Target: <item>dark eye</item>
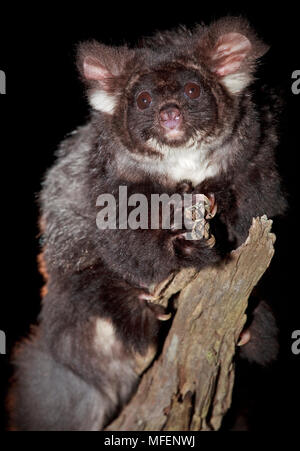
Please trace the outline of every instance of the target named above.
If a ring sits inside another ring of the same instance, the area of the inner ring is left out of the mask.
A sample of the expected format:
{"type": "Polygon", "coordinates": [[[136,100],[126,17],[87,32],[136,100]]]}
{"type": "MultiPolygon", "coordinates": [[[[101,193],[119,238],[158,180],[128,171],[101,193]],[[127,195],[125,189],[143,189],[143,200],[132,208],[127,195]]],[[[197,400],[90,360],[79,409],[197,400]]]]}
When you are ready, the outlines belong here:
{"type": "Polygon", "coordinates": [[[189,98],[194,99],[198,98],[200,95],[200,87],[198,84],[190,82],[185,85],[184,90],[185,93],[189,98]]]}
{"type": "Polygon", "coordinates": [[[143,110],[149,107],[152,101],[152,97],[151,96],[147,91],[140,93],[138,97],[137,98],[137,104],[139,109],[143,110]]]}

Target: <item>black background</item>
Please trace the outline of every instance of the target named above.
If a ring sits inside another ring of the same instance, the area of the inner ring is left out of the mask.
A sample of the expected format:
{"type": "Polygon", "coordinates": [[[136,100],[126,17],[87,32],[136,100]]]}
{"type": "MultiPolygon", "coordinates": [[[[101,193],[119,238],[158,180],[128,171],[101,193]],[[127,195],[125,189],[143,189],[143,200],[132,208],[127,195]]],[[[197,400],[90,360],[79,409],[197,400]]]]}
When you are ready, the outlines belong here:
{"type": "Polygon", "coordinates": [[[300,356],[291,354],[292,331],[300,329],[298,224],[297,220],[299,171],[298,158],[300,136],[299,127],[300,95],[292,95],[292,71],[300,70],[299,31],[300,13],[294,4],[266,5],[239,6],[197,2],[122,3],[84,2],[84,6],[76,3],[72,6],[62,3],[58,5],[52,2],[38,7],[11,5],[10,10],[2,10],[0,21],[0,69],[7,73],[7,95],[0,97],[1,199],[1,235],[2,291],[0,309],[0,330],[5,331],[7,338],[7,356],[0,356],[0,427],[4,430],[6,415],[3,407],[8,378],[11,374],[9,358],[13,344],[29,331],[29,325],[35,322],[39,311],[41,279],[36,269],[36,258],[38,251],[36,194],[39,190],[42,176],[53,161],[53,153],[64,136],[86,120],[88,116],[88,109],[81,84],[78,79],[74,61],[76,43],[93,37],[107,44],[134,43],[139,37],[153,33],[156,29],[166,29],[182,24],[190,25],[203,21],[207,23],[211,20],[229,14],[246,16],[260,35],[272,47],[259,71],[261,75],[282,89],[286,104],[286,111],[282,121],[282,138],[277,160],[289,197],[290,208],[287,217],[275,223],[274,228],[277,235],[276,253],[272,263],[272,269],[265,277],[268,295],[271,299],[279,319],[281,334],[281,351],[279,361],[266,371],[241,364],[234,399],[234,406],[224,423],[225,430],[232,428],[236,411],[240,414],[237,428],[244,428],[242,413],[247,413],[249,430],[294,429],[299,422],[300,398],[300,356]]]}

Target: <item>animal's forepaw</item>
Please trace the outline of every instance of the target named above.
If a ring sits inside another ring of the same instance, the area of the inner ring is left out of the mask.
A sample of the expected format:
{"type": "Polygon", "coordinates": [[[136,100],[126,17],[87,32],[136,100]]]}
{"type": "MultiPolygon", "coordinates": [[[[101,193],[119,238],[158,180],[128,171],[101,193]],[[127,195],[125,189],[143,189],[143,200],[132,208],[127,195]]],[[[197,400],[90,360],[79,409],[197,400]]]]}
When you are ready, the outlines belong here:
{"type": "Polygon", "coordinates": [[[193,194],[191,204],[184,209],[185,227],[187,230],[187,232],[179,234],[178,238],[188,240],[205,240],[208,242],[206,244],[210,247],[214,246],[215,242],[213,235],[210,234],[210,227],[209,222],[215,215],[217,211],[217,206],[214,194],[210,193],[208,196],[201,194],[193,194]]]}
{"type": "Polygon", "coordinates": [[[216,196],[212,193],[210,193],[205,196],[206,197],[208,201],[206,205],[207,205],[206,209],[207,213],[206,215],[206,219],[210,219],[214,217],[216,215],[217,211],[217,205],[215,197],[216,196]]]}

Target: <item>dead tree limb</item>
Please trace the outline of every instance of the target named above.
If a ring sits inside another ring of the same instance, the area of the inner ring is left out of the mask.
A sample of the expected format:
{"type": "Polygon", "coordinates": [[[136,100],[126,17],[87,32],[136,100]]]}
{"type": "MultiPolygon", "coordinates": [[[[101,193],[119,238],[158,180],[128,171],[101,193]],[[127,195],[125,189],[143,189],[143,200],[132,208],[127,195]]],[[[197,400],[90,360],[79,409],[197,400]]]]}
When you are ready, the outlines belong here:
{"type": "MultiPolygon", "coordinates": [[[[158,303],[165,305],[174,294],[178,294],[176,313],[162,351],[144,373],[136,394],[117,419],[110,424],[107,430],[147,431],[204,430],[217,430],[220,426],[224,415],[230,406],[234,379],[234,367],[233,360],[238,339],[246,319],[245,311],[252,290],[268,267],[274,253],[273,244],[275,240],[274,234],[270,233],[272,222],[264,217],[254,220],[246,242],[231,255],[231,259],[220,267],[209,267],[197,273],[193,270],[183,271],[172,277],[158,288],[158,303]]],[[[145,368],[150,364],[145,358],[142,362],[145,368]]]]}

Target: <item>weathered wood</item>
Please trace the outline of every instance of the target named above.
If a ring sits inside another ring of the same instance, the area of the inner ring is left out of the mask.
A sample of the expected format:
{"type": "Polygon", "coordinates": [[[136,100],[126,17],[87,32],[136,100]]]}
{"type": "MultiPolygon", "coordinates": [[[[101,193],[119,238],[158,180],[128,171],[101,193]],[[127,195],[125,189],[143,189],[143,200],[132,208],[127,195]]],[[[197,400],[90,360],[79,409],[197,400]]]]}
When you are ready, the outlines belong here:
{"type": "MultiPolygon", "coordinates": [[[[230,260],[218,267],[209,267],[198,273],[194,270],[186,270],[172,277],[157,289],[157,302],[165,306],[171,297],[178,292],[177,310],[161,353],[143,375],[136,394],[117,419],[110,424],[107,430],[142,430],[162,431],[189,430],[193,431],[206,430],[217,430],[220,426],[224,415],[230,406],[234,379],[234,367],[233,360],[238,340],[246,319],[245,311],[251,291],[268,267],[274,253],[275,234],[270,233],[272,222],[265,217],[254,219],[246,242],[238,249],[232,253],[230,260]]],[[[153,355],[144,360],[144,369],[149,365],[153,355]]]]}

